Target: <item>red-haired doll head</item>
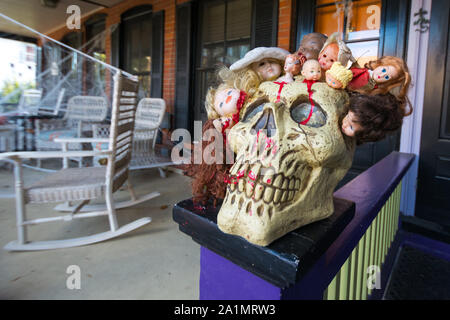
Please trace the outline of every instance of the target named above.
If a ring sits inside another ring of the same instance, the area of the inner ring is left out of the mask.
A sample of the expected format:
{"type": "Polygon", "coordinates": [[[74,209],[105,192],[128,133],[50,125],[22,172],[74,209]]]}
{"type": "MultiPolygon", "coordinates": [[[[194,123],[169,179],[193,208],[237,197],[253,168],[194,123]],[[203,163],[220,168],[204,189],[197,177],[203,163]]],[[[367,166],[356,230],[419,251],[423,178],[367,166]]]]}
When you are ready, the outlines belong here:
{"type": "MultiPolygon", "coordinates": [[[[388,93],[395,88],[399,88],[398,92],[393,93],[401,103],[402,102],[404,106],[406,103],[410,104],[407,94],[411,81],[411,77],[407,66],[403,59],[391,56],[382,56],[380,59],[366,63],[365,67],[373,71],[372,78],[376,83],[376,87],[370,92],[371,95],[388,93]]],[[[412,112],[412,108],[405,114],[408,115],[412,112]]]]}

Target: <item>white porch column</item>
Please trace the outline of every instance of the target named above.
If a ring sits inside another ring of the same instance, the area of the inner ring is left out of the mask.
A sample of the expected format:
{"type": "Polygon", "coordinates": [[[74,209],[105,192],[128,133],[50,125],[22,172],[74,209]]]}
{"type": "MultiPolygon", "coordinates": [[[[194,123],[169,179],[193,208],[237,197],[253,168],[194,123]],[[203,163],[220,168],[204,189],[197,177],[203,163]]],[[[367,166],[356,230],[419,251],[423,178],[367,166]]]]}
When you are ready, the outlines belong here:
{"type": "Polygon", "coordinates": [[[423,33],[415,30],[420,27],[413,24],[419,18],[414,16],[421,8],[429,14],[425,17],[429,19],[431,14],[431,6],[432,0],[411,0],[410,20],[407,57],[407,64],[411,74],[412,82],[412,86],[409,91],[408,96],[414,109],[412,114],[404,119],[401,133],[400,148],[400,152],[412,153],[417,156],[409,172],[404,178],[402,191],[400,211],[407,215],[414,215],[416,198],[418,168],[421,138],[422,122],[426,74],[427,54],[429,34],[429,30],[423,33]]]}

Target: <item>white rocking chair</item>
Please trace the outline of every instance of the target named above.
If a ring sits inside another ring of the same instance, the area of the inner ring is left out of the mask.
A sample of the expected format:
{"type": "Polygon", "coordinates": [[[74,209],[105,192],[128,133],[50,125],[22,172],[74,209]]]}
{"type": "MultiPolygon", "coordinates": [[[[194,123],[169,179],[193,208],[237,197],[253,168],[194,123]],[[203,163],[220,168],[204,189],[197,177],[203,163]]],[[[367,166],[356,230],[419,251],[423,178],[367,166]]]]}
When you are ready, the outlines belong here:
{"type": "MultiPolygon", "coordinates": [[[[130,170],[134,170],[156,168],[158,169],[162,178],[166,178],[163,169],[168,166],[176,164],[171,159],[170,155],[165,156],[160,153],[156,152],[155,147],[157,137],[166,109],[166,104],[164,100],[160,98],[142,98],[138,104],[136,113],[135,128],[133,140],[133,146],[132,157],[130,163],[130,170]]],[[[103,137],[109,135],[109,128],[102,125],[95,125],[93,131],[94,137],[103,137]]],[[[98,144],[94,147],[98,150],[106,149],[106,144],[98,144]]],[[[102,158],[98,157],[94,161],[94,165],[102,164],[102,158]]]]}
{"type": "MultiPolygon", "coordinates": [[[[14,162],[17,224],[18,240],[9,243],[3,248],[6,250],[21,251],[54,249],[86,245],[110,239],[136,229],[152,221],[150,217],[141,218],[119,228],[115,209],[120,206],[114,203],[113,194],[128,180],[129,164],[131,157],[138,84],[136,77],[130,78],[118,71],[114,77],[114,89],[111,126],[109,138],[99,139],[87,138],[75,139],[61,139],[63,143],[80,142],[108,142],[108,150],[100,151],[79,151],[13,152],[0,154],[0,159],[14,162]],[[93,216],[108,215],[110,231],[79,238],[48,241],[28,242],[26,228],[30,225],[61,220],[68,221],[78,218],[95,217],[93,216]],[[23,186],[21,159],[37,158],[41,159],[58,157],[66,160],[70,157],[96,156],[97,155],[106,155],[108,160],[107,167],[65,168],[57,172],[48,174],[44,180],[27,187],[23,186]],[[82,201],[69,214],[62,216],[27,220],[25,206],[28,203],[69,202],[70,201],[82,201]],[[91,200],[104,195],[106,203],[105,210],[101,210],[84,213],[79,213],[83,207],[91,200]]],[[[133,200],[128,204],[132,205],[143,201],[136,198],[130,184],[129,189],[133,200]]],[[[157,191],[147,195],[142,199],[147,200],[160,195],[157,191]]]]}
{"type": "MultiPolygon", "coordinates": [[[[106,119],[108,108],[107,100],[103,97],[95,96],[72,96],[67,103],[67,107],[64,111],[64,117],[61,119],[54,119],[36,120],[36,126],[35,143],[37,151],[61,150],[61,144],[55,141],[58,138],[82,138],[84,133],[90,134],[92,138],[92,129],[94,124],[103,122],[106,119]]],[[[57,170],[42,168],[40,159],[37,159],[37,166],[26,166],[32,169],[47,172],[53,172],[57,170]]],[[[71,150],[82,150],[81,143],[73,143],[69,146],[71,150]]],[[[78,162],[79,167],[82,167],[82,159],[73,158],[72,160],[78,162]]],[[[60,107],[60,102],[55,110],[57,115],[60,107]]],[[[58,101],[62,100],[61,95],[58,101]]]]}

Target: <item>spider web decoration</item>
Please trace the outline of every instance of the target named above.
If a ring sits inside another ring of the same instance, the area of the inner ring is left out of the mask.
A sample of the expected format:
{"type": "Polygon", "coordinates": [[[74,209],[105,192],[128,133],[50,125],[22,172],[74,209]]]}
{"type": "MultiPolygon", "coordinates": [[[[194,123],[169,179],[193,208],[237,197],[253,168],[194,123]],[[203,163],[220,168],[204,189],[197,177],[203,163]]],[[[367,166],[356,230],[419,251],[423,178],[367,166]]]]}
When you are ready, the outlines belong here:
{"type": "MultiPolygon", "coordinates": [[[[105,41],[118,26],[113,25],[95,36],[78,48],[73,48],[49,37],[11,18],[0,13],[0,23],[5,24],[12,24],[23,29],[23,34],[33,33],[39,48],[37,52],[35,88],[40,94],[38,101],[32,108],[27,108],[19,102],[16,112],[35,114],[42,110],[52,113],[62,115],[69,99],[74,96],[93,96],[104,97],[107,101],[110,108],[112,97],[112,76],[118,69],[106,63],[106,56],[99,52],[98,48],[104,48],[105,41]]],[[[20,84],[14,91],[0,97],[0,105],[7,104],[11,96],[17,95],[24,96],[25,90],[20,84]]],[[[0,48],[6,51],[7,48],[0,48]]],[[[26,103],[25,99],[22,104],[26,103]]]]}
{"type": "Polygon", "coordinates": [[[337,19],[338,25],[337,32],[343,32],[342,28],[340,16],[342,12],[344,17],[347,17],[346,24],[346,30],[351,25],[351,21],[353,16],[353,1],[351,0],[344,0],[342,1],[337,1],[334,3],[336,8],[336,12],[332,15],[337,19]]]}

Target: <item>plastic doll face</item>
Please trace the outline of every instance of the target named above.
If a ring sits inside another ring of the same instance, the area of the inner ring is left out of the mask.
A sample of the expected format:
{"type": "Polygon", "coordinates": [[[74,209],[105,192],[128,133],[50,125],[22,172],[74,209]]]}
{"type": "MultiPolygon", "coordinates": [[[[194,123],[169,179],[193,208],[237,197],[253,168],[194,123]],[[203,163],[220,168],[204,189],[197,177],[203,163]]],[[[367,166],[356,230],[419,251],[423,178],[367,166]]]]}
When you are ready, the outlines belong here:
{"type": "Polygon", "coordinates": [[[374,69],[373,72],[373,79],[378,83],[383,83],[398,77],[398,72],[396,68],[392,66],[386,65],[388,66],[380,66],[374,69]]]}
{"type": "Polygon", "coordinates": [[[339,80],[335,79],[330,73],[326,74],[326,81],[329,86],[335,89],[339,89],[342,88],[342,84],[339,80]]]}
{"type": "Polygon", "coordinates": [[[252,65],[253,70],[257,72],[261,77],[263,81],[267,81],[274,80],[280,76],[281,72],[281,68],[280,64],[273,60],[269,59],[264,59],[262,60],[257,62],[252,65]]]}
{"type": "Polygon", "coordinates": [[[317,61],[313,60],[307,60],[304,65],[302,71],[302,75],[308,80],[319,80],[321,77],[321,67],[319,63],[317,61]]]}
{"type": "Polygon", "coordinates": [[[286,73],[290,73],[296,75],[300,72],[301,68],[300,60],[292,57],[288,56],[285,61],[284,70],[286,73]]]}
{"type": "Polygon", "coordinates": [[[227,88],[222,90],[217,91],[215,95],[214,106],[217,113],[221,116],[231,115],[237,112],[237,102],[240,96],[240,91],[236,89],[231,88],[227,88]]]}
{"type": "Polygon", "coordinates": [[[319,55],[319,56],[318,60],[323,70],[329,70],[334,62],[336,62],[338,57],[339,52],[339,48],[337,44],[335,43],[330,43],[319,55]]]}
{"type": "Polygon", "coordinates": [[[361,125],[357,122],[356,121],[356,117],[352,111],[349,111],[347,115],[344,118],[342,122],[342,130],[344,134],[351,137],[355,136],[356,132],[362,129],[361,125]]]}

